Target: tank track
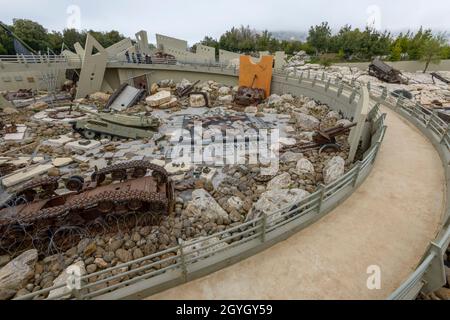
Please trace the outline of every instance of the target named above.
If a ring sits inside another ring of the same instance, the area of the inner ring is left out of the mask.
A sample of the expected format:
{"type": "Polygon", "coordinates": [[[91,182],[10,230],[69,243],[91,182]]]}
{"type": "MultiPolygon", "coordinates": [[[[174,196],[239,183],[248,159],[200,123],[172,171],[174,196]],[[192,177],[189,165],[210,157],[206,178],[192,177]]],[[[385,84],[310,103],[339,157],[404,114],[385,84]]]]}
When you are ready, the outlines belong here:
{"type": "Polygon", "coordinates": [[[148,170],[153,171],[153,177],[157,178],[158,183],[167,183],[169,180],[169,175],[165,169],[157,165],[153,164],[148,161],[132,161],[130,162],[122,163],[110,166],[103,169],[97,171],[93,173],[91,179],[99,184],[103,182],[107,175],[111,175],[114,180],[126,180],[129,174],[128,171],[134,171],[131,172],[132,178],[138,178],[143,177],[147,174],[148,170]]]}
{"type": "Polygon", "coordinates": [[[143,191],[117,192],[111,191],[100,194],[95,197],[79,198],[64,205],[41,210],[36,213],[28,220],[25,216],[22,221],[26,223],[33,223],[40,220],[51,219],[56,218],[64,220],[71,213],[98,208],[101,203],[110,203],[113,205],[110,211],[105,213],[113,212],[122,204],[128,204],[134,201],[139,201],[149,206],[150,211],[163,212],[167,211],[169,205],[168,200],[163,197],[159,194],[150,194],[143,191]]]}
{"type": "Polygon", "coordinates": [[[45,196],[46,198],[50,197],[54,195],[54,191],[58,189],[60,179],[60,175],[56,177],[48,177],[38,178],[31,181],[27,183],[15,192],[15,199],[19,198],[24,197],[26,201],[30,202],[34,201],[36,195],[45,196]]]}
{"type": "Polygon", "coordinates": [[[171,206],[170,200],[160,194],[147,193],[143,191],[134,190],[132,191],[108,191],[94,197],[80,197],[61,206],[43,209],[29,216],[24,216],[18,221],[6,219],[0,220],[0,252],[7,252],[27,249],[33,247],[43,252],[47,252],[52,245],[58,250],[66,250],[76,245],[81,239],[76,237],[72,239],[69,235],[61,234],[61,230],[70,229],[84,230],[88,236],[96,236],[106,229],[118,231],[122,231],[133,228],[139,220],[141,225],[158,225],[171,206]],[[100,231],[96,229],[91,228],[100,228],[100,231]]]}

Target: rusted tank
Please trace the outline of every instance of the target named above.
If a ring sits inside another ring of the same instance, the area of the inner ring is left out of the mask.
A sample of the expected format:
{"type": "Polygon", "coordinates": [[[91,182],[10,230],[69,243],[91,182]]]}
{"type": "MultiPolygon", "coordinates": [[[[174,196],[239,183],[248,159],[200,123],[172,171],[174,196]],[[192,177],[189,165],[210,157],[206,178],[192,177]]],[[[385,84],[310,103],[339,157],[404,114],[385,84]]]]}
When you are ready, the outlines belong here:
{"type": "Polygon", "coordinates": [[[404,77],[400,71],[395,69],[379,59],[374,59],[372,63],[370,64],[369,69],[369,75],[373,76],[384,82],[400,84],[408,84],[408,80],[404,77]]]}
{"type": "Polygon", "coordinates": [[[173,212],[174,202],[174,191],[173,186],[164,168],[153,165],[144,161],[118,165],[94,173],[92,181],[86,183],[82,177],[73,177],[67,181],[68,190],[76,190],[67,194],[58,196],[54,194],[55,186],[59,185],[56,177],[45,181],[40,180],[25,187],[28,198],[25,203],[5,208],[0,211],[0,251],[26,249],[39,243],[46,249],[49,243],[56,244],[58,248],[69,248],[77,243],[78,239],[72,239],[67,235],[67,231],[76,229],[85,235],[92,236],[117,227],[123,231],[129,224],[131,228],[139,223],[141,225],[156,225],[164,215],[168,215],[173,212]],[[112,180],[117,182],[107,185],[102,185],[106,174],[112,174],[112,180]],[[37,195],[36,188],[42,188],[46,193],[37,195]],[[146,176],[149,170],[153,171],[151,176],[146,176]],[[130,215],[134,220],[130,222],[130,215]]]}
{"type": "Polygon", "coordinates": [[[257,88],[253,88],[241,86],[236,94],[234,101],[237,104],[243,106],[247,106],[259,104],[263,102],[265,98],[265,91],[262,89],[257,88]]]}

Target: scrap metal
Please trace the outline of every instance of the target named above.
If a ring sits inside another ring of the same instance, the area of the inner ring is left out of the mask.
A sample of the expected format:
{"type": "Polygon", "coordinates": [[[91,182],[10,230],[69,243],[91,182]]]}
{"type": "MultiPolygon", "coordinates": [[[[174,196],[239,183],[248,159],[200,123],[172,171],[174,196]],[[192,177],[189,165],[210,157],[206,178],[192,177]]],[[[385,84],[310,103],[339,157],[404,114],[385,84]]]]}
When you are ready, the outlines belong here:
{"type": "Polygon", "coordinates": [[[320,149],[320,153],[321,152],[327,149],[331,148],[339,150],[341,148],[337,143],[336,138],[349,133],[351,129],[357,125],[357,123],[353,123],[345,126],[341,125],[322,131],[316,131],[313,136],[313,142],[309,143],[302,143],[296,144],[292,146],[286,146],[282,148],[281,152],[285,152],[290,151],[303,152],[320,149]]]}
{"type": "MultiPolygon", "coordinates": [[[[43,178],[37,179],[27,184],[16,194],[23,197],[22,202],[18,201],[0,211],[0,250],[11,249],[12,246],[20,246],[24,248],[34,245],[32,239],[38,237],[41,242],[48,242],[60,230],[67,228],[82,228],[93,224],[110,225],[112,220],[116,221],[131,213],[143,218],[150,217],[153,224],[157,224],[162,216],[171,214],[175,206],[173,184],[164,168],[144,161],[124,163],[94,172],[92,181],[85,183],[83,177],[71,177],[67,183],[68,187],[72,192],[59,196],[54,192],[59,186],[60,177],[43,178]],[[114,180],[120,180],[121,182],[108,185],[102,185],[104,175],[111,173],[114,180]],[[43,190],[44,195],[40,194],[41,200],[35,200],[38,192],[43,190]],[[148,170],[152,170],[152,176],[147,176],[148,170]],[[126,172],[130,170],[130,176],[126,172]]],[[[71,242],[63,239],[65,246],[74,246],[77,241],[71,242]]]]}

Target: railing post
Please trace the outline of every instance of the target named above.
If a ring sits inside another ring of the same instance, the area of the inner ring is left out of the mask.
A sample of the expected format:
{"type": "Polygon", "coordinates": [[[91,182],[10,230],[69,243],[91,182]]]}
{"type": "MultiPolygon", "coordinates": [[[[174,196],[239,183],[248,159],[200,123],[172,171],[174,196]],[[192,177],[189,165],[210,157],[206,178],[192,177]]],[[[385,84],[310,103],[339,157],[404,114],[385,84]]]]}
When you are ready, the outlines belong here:
{"type": "Polygon", "coordinates": [[[449,132],[449,127],[447,126],[448,127],[444,130],[446,131],[444,132],[440,141],[441,145],[443,143],[446,137],[449,132]]]}
{"type": "Polygon", "coordinates": [[[354,102],[355,98],[356,98],[357,90],[358,89],[354,88],[351,94],[349,101],[350,104],[354,102]]]}
{"type": "Polygon", "coordinates": [[[388,91],[386,87],[384,87],[383,90],[381,97],[382,100],[386,100],[386,99],[388,95],[388,91]]]}
{"type": "Polygon", "coordinates": [[[320,185],[319,187],[321,191],[319,202],[318,211],[319,215],[320,214],[322,209],[323,201],[324,203],[325,193],[325,189],[326,189],[325,185],[321,184],[320,185]]]}
{"type": "Polygon", "coordinates": [[[372,166],[374,164],[377,157],[378,157],[378,153],[380,149],[381,145],[381,143],[380,142],[376,142],[376,151],[371,161],[372,166]]]}
{"type": "Polygon", "coordinates": [[[338,89],[337,93],[337,97],[340,97],[341,96],[343,92],[344,86],[343,82],[341,82],[338,89]]]}
{"type": "Polygon", "coordinates": [[[183,245],[181,242],[179,245],[180,259],[181,261],[182,275],[184,282],[187,282],[187,271],[186,258],[184,254],[184,250],[183,245]]]}
{"type": "Polygon", "coordinates": [[[262,228],[261,241],[264,243],[266,240],[267,221],[267,214],[265,213],[263,213],[262,220],[262,228]]]}
{"type": "Polygon", "coordinates": [[[355,174],[355,178],[353,183],[353,187],[354,189],[357,185],[357,184],[361,170],[362,165],[361,161],[358,161],[357,165],[357,169],[355,174]]]}
{"type": "Polygon", "coordinates": [[[303,73],[302,71],[299,77],[299,81],[298,81],[300,85],[302,83],[303,77],[303,73]]]}
{"type": "Polygon", "coordinates": [[[328,80],[325,86],[325,91],[327,92],[328,91],[331,84],[331,79],[328,79],[328,80]]]}
{"type": "Polygon", "coordinates": [[[72,296],[75,297],[76,300],[82,300],[81,294],[79,289],[75,288],[73,288],[72,291],[72,296]]]}
{"type": "Polygon", "coordinates": [[[402,96],[398,97],[395,109],[396,111],[397,109],[402,107],[403,103],[402,97],[400,97],[402,96]]]}

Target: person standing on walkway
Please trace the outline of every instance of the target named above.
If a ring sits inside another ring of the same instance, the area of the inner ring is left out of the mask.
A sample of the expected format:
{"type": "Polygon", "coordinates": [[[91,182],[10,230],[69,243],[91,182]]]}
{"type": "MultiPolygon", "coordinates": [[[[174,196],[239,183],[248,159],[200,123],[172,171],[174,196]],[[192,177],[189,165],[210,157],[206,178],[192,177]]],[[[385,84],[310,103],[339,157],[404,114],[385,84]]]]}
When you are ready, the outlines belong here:
{"type": "Polygon", "coordinates": [[[126,58],[128,63],[131,63],[129,51],[127,50],[125,53],[126,58]]]}
{"type": "Polygon", "coordinates": [[[132,59],[133,63],[136,63],[136,56],[134,52],[132,54],[132,59]]]}

